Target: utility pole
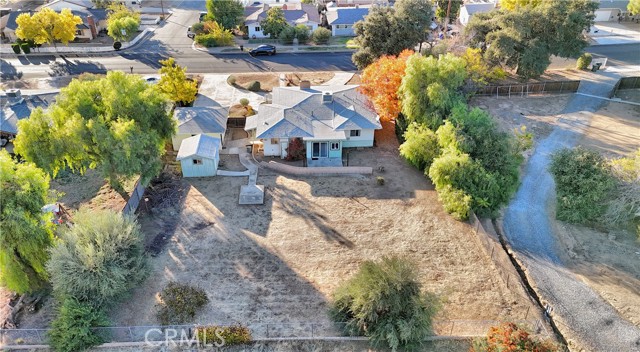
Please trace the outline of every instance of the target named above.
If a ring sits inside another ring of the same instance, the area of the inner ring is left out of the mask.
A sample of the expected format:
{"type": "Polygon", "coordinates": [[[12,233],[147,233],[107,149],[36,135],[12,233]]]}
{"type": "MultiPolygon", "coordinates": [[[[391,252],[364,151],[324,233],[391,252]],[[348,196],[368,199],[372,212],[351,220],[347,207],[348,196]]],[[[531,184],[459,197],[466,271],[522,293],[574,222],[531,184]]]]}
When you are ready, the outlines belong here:
{"type": "Polygon", "coordinates": [[[165,15],[164,11],[163,0],[159,1],[161,2],[162,19],[164,22],[165,15]]]}
{"type": "Polygon", "coordinates": [[[448,3],[447,12],[444,27],[445,25],[445,34],[449,21],[450,12],[451,6],[451,1],[453,0],[449,0],[448,3]]]}

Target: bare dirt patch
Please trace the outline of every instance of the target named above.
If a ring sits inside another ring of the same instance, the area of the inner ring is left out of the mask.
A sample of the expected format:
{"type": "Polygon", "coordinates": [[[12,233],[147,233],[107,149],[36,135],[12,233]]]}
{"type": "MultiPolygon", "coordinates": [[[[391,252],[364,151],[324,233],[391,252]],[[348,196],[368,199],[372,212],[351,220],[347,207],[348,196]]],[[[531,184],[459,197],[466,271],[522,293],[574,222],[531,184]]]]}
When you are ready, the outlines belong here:
{"type": "Polygon", "coordinates": [[[562,111],[571,97],[571,95],[565,94],[561,95],[554,95],[519,97],[506,98],[484,97],[476,97],[472,98],[470,105],[474,107],[478,107],[488,112],[495,117],[501,128],[505,131],[513,133],[514,129],[518,129],[522,126],[526,126],[528,132],[534,133],[534,140],[537,141],[549,135],[560,117],[559,115],[562,111]]]}
{"type": "Polygon", "coordinates": [[[220,177],[182,180],[189,189],[184,204],[163,209],[141,217],[142,226],[148,236],[167,235],[170,239],[164,251],[151,260],[152,272],[149,279],[133,292],[131,299],[114,309],[113,322],[117,325],[135,325],[156,324],[154,305],[159,291],[171,280],[200,286],[206,290],[211,302],[196,318],[195,323],[207,324],[278,322],[313,322],[328,323],[327,308],[332,293],[339,284],[353,275],[363,260],[378,260],[385,255],[403,255],[415,261],[423,287],[440,295],[445,303],[438,319],[490,319],[521,320],[530,309],[529,320],[536,313],[530,302],[511,292],[496,274],[494,266],[472,238],[474,230],[467,224],[456,221],[444,212],[431,185],[421,172],[411,167],[398,156],[397,145],[386,148],[378,142],[379,148],[350,151],[350,165],[384,166],[386,171],[367,177],[337,177],[289,178],[261,168],[257,182],[265,185],[265,205],[241,206],[237,205],[240,185],[247,183],[245,177],[220,177]],[[375,176],[385,176],[386,185],[377,187],[375,176]]]}
{"type": "Polygon", "coordinates": [[[608,105],[593,114],[588,128],[583,135],[579,144],[589,148],[595,149],[609,157],[619,157],[624,156],[640,148],[640,106],[622,103],[610,102],[608,105]]]}
{"type": "MultiPolygon", "coordinates": [[[[250,82],[255,81],[260,82],[261,91],[271,92],[274,87],[280,86],[280,73],[240,73],[232,75],[236,78],[236,85],[243,87],[247,87],[250,82]]],[[[330,80],[334,76],[334,72],[301,72],[297,73],[284,73],[285,83],[292,86],[297,86],[301,80],[306,80],[310,81],[312,85],[320,85],[330,80]]]]}
{"type": "Polygon", "coordinates": [[[359,85],[362,83],[361,76],[360,74],[354,74],[351,79],[347,82],[347,85],[359,85]]]}

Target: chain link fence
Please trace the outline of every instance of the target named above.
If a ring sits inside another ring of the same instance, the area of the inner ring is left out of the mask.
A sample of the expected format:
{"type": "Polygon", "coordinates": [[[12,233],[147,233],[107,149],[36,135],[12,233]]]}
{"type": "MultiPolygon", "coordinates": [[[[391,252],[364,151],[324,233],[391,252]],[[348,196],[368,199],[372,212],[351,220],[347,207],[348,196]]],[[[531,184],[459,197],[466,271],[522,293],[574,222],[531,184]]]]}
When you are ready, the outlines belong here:
{"type": "MultiPolygon", "coordinates": [[[[253,340],[307,340],[311,339],[326,340],[343,340],[355,338],[345,334],[346,323],[326,323],[295,322],[291,323],[258,323],[249,325],[253,340]]],[[[137,342],[163,342],[168,340],[179,341],[193,341],[197,325],[175,325],[173,326],[139,326],[117,327],[101,327],[92,329],[106,342],[118,343],[137,342]]],[[[499,324],[503,321],[495,320],[438,320],[433,322],[433,336],[448,337],[446,336],[467,337],[485,336],[491,327],[499,324]]],[[[48,344],[47,336],[49,329],[0,329],[0,347],[4,345],[44,345],[48,344]]],[[[547,337],[551,335],[546,329],[544,323],[538,320],[521,320],[512,322],[525,326],[534,334],[547,337]]]]}
{"type": "Polygon", "coordinates": [[[617,85],[616,90],[631,89],[635,89],[640,88],[640,77],[624,77],[619,80],[617,85]]]}
{"type": "Polygon", "coordinates": [[[573,80],[571,81],[554,81],[535,83],[502,85],[498,86],[493,85],[480,88],[475,92],[475,96],[513,97],[511,96],[525,96],[541,94],[560,93],[576,93],[581,82],[578,80],[573,80]]]}

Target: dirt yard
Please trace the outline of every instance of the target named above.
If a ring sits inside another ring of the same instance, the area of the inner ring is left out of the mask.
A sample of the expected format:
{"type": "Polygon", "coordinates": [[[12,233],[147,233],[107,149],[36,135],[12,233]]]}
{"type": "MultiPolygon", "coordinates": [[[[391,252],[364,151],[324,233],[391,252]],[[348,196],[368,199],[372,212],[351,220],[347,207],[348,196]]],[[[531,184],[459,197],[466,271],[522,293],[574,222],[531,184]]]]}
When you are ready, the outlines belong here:
{"type": "Polygon", "coordinates": [[[445,303],[438,319],[496,319],[521,320],[530,308],[529,320],[537,310],[526,300],[509,291],[496,273],[494,267],[474,240],[472,230],[468,224],[456,221],[444,212],[431,185],[423,175],[399,158],[396,143],[350,153],[350,165],[384,166],[387,171],[367,177],[322,177],[293,179],[260,168],[258,182],[265,185],[265,205],[241,206],[237,205],[240,185],[247,183],[245,178],[220,177],[184,180],[189,191],[183,203],[140,218],[144,231],[152,238],[162,235],[168,242],[164,251],[151,260],[152,272],[149,279],[133,292],[131,299],[113,310],[113,322],[117,325],[135,325],[156,324],[155,308],[158,293],[171,279],[205,288],[211,302],[196,318],[195,323],[328,322],[327,307],[334,289],[356,272],[363,260],[378,260],[385,255],[402,255],[414,261],[424,288],[439,295],[445,303]],[[385,176],[386,185],[376,186],[375,176],[385,176]]]}
{"type": "Polygon", "coordinates": [[[297,86],[301,80],[309,80],[312,85],[320,85],[330,80],[334,76],[334,72],[298,72],[296,73],[246,73],[232,74],[236,79],[236,83],[238,86],[245,87],[252,81],[258,81],[261,85],[261,91],[271,92],[274,87],[280,86],[280,75],[283,74],[288,79],[291,85],[297,86]]]}

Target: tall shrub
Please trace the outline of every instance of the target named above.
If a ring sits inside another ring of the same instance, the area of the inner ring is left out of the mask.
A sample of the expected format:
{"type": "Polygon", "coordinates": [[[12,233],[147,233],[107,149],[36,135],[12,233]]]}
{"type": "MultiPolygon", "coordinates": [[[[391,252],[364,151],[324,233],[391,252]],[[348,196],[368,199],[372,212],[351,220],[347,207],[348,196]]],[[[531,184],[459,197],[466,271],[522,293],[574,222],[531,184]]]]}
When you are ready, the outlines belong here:
{"type": "Polygon", "coordinates": [[[311,39],[315,44],[322,45],[327,44],[329,40],[331,37],[331,31],[323,27],[319,27],[311,33],[311,39]]]}
{"type": "Polygon", "coordinates": [[[54,350],[58,352],[75,352],[82,351],[105,342],[101,336],[91,328],[108,326],[109,322],[107,317],[103,310],[88,302],[81,302],[71,298],[65,298],[58,310],[56,319],[52,321],[49,333],[49,341],[54,350]]]}
{"type": "Polygon", "coordinates": [[[412,123],[408,128],[404,134],[405,142],[400,145],[399,149],[401,155],[417,168],[421,170],[428,169],[434,159],[439,155],[440,151],[436,135],[434,132],[423,125],[419,125],[416,123],[412,123]]]}
{"type": "Polygon", "coordinates": [[[384,257],[380,263],[369,261],[363,262],[355,276],[343,284],[335,291],[332,309],[332,316],[335,321],[347,323],[346,328],[349,333],[368,336],[373,345],[379,347],[387,347],[394,351],[419,347],[431,331],[431,320],[438,308],[438,302],[433,295],[422,292],[417,277],[414,264],[407,260],[396,257],[384,257]]]}

